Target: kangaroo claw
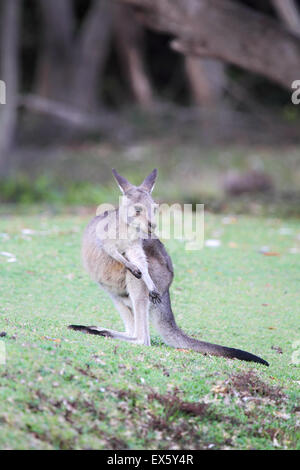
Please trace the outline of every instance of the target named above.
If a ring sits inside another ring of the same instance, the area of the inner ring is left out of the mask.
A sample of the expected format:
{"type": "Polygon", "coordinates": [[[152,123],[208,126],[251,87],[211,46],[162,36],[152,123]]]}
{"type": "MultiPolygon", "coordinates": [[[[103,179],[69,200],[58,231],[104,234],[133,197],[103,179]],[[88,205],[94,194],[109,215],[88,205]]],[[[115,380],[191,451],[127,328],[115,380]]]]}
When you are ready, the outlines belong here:
{"type": "Polygon", "coordinates": [[[142,277],[142,273],[141,272],[138,268],[134,267],[130,267],[132,268],[128,268],[131,273],[138,279],[140,279],[142,277]]]}
{"type": "Polygon", "coordinates": [[[154,304],[158,304],[161,303],[161,297],[159,293],[157,291],[153,290],[154,291],[150,291],[149,294],[150,301],[154,304]]]}

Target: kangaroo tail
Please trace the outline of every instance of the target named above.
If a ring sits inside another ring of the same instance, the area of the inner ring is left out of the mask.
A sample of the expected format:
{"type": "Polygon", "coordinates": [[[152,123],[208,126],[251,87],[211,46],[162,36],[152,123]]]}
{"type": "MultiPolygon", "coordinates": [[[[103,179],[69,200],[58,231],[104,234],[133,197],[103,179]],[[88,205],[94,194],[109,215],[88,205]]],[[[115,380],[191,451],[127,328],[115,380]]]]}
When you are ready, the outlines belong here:
{"type": "Polygon", "coordinates": [[[161,304],[157,305],[152,310],[151,318],[155,327],[167,345],[177,348],[189,349],[200,352],[205,355],[209,354],[210,355],[219,356],[227,358],[234,358],[245,361],[258,363],[269,366],[268,362],[261,358],[249,352],[238,349],[200,341],[187,335],[177,326],[171,307],[169,294],[167,291],[163,296],[161,304]]]}

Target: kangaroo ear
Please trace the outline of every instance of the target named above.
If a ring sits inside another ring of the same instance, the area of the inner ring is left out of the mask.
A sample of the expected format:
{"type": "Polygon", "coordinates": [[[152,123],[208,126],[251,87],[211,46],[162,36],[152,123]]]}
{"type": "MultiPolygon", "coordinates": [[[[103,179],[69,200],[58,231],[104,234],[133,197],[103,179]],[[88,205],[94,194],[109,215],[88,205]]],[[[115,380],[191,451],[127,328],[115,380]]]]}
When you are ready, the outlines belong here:
{"type": "Polygon", "coordinates": [[[112,172],[118,185],[123,193],[125,194],[132,186],[131,183],[129,183],[127,179],[118,174],[116,170],[112,168],[112,172]]]}
{"type": "Polygon", "coordinates": [[[150,193],[153,191],[157,175],[157,169],[154,169],[145,179],[141,185],[140,186],[141,189],[145,190],[150,193]]]}

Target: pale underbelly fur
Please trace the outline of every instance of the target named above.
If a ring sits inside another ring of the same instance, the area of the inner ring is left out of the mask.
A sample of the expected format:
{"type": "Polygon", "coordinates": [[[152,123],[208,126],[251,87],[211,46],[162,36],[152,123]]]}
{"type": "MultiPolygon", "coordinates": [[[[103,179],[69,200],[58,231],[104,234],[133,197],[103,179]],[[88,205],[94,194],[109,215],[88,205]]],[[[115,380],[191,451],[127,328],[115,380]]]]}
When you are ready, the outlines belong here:
{"type": "Polygon", "coordinates": [[[92,279],[109,292],[114,295],[124,296],[128,295],[126,284],[126,268],[120,263],[108,255],[104,250],[93,244],[89,244],[84,246],[82,251],[84,267],[90,275],[92,279]]]}

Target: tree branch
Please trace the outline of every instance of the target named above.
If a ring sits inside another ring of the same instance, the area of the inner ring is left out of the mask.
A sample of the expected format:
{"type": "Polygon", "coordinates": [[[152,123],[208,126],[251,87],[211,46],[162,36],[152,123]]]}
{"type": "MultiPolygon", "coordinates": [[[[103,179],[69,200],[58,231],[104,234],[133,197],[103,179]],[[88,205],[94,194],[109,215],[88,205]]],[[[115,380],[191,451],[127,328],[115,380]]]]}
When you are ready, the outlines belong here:
{"type": "Polygon", "coordinates": [[[153,93],[151,84],[145,68],[143,53],[143,47],[144,33],[143,29],[136,19],[131,8],[124,5],[120,5],[115,10],[114,30],[116,39],[117,49],[123,69],[125,75],[131,88],[134,97],[137,103],[143,108],[148,110],[153,108],[153,93]]]}
{"type": "Polygon", "coordinates": [[[56,118],[75,128],[85,131],[104,132],[111,132],[120,125],[120,121],[116,115],[107,111],[101,114],[95,114],[85,113],[78,109],[68,105],[32,94],[25,95],[18,96],[18,105],[36,113],[56,118]]]}
{"type": "Polygon", "coordinates": [[[118,0],[119,2],[133,5],[138,8],[138,15],[141,21],[148,27],[174,35],[177,39],[170,44],[174,49],[187,55],[195,55],[216,58],[263,75],[286,88],[290,89],[292,81],[300,77],[300,40],[289,32],[275,20],[244,6],[238,4],[230,0],[167,0],[118,0]]]}
{"type": "Polygon", "coordinates": [[[55,52],[57,61],[61,55],[68,55],[72,46],[72,37],[74,33],[75,25],[75,20],[72,0],[39,0],[38,3],[44,26],[46,47],[48,47],[55,52]]]}
{"type": "Polygon", "coordinates": [[[295,34],[300,35],[300,14],[296,4],[294,0],[272,0],[272,3],[278,15],[291,31],[295,34]]]}
{"type": "Polygon", "coordinates": [[[0,60],[1,70],[1,77],[6,84],[6,104],[1,105],[0,124],[0,170],[2,170],[6,161],[6,155],[12,146],[14,141],[14,137],[17,123],[17,97],[19,82],[18,53],[19,47],[19,34],[20,26],[21,4],[20,0],[4,0],[2,7],[1,43],[1,56],[0,60]]]}

